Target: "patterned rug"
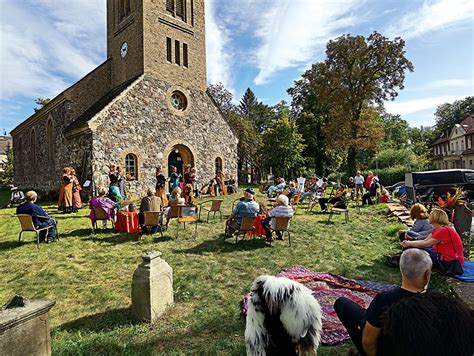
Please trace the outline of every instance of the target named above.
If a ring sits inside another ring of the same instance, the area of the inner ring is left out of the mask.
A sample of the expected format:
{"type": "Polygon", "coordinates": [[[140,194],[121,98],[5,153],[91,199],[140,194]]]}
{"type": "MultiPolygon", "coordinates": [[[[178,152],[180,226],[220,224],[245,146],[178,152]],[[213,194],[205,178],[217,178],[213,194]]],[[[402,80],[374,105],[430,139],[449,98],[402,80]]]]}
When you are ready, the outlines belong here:
{"type": "MultiPolygon", "coordinates": [[[[375,295],[380,292],[394,288],[396,285],[370,281],[349,279],[338,275],[324,272],[314,272],[302,266],[284,268],[276,277],[285,277],[301,283],[313,291],[313,295],[318,301],[321,307],[323,316],[323,331],[321,337],[322,344],[327,345],[334,345],[350,338],[337,316],[333,307],[335,300],[340,297],[345,297],[359,304],[364,308],[367,308],[375,295]]],[[[242,313],[246,316],[250,294],[247,294],[242,301],[242,313]]]]}

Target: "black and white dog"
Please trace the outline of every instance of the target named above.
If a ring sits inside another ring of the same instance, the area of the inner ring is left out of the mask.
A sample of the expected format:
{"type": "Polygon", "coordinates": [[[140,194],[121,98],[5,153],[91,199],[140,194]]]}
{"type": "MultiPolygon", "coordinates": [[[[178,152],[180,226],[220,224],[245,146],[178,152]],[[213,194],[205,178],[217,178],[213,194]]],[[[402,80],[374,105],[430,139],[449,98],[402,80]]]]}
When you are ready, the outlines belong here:
{"type": "Polygon", "coordinates": [[[286,278],[280,278],[267,275],[262,275],[255,280],[252,287],[246,322],[245,338],[247,355],[316,355],[319,344],[322,327],[322,318],[320,305],[308,288],[299,283],[286,278]]]}

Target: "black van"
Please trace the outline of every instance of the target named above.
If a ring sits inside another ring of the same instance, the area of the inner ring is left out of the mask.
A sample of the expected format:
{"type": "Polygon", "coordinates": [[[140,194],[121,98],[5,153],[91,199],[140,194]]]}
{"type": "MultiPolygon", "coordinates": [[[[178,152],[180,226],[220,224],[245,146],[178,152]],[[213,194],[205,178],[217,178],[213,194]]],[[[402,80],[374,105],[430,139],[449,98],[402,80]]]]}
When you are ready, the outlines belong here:
{"type": "Polygon", "coordinates": [[[444,200],[449,191],[452,195],[454,192],[456,187],[462,187],[467,193],[467,197],[470,201],[474,200],[474,170],[462,169],[451,169],[447,170],[438,170],[421,172],[407,173],[405,175],[406,196],[407,198],[406,203],[409,207],[415,203],[422,203],[432,199],[436,201],[441,196],[444,200]]]}

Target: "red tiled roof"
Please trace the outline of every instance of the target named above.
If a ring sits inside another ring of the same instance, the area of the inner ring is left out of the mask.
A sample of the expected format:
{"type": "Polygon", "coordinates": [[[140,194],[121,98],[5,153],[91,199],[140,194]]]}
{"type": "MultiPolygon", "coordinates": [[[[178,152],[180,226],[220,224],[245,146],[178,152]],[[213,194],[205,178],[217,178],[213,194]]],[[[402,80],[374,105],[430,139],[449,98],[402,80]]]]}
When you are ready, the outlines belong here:
{"type": "Polygon", "coordinates": [[[471,114],[471,115],[464,119],[461,124],[465,129],[466,130],[466,134],[473,133],[474,131],[474,114],[471,114]]]}

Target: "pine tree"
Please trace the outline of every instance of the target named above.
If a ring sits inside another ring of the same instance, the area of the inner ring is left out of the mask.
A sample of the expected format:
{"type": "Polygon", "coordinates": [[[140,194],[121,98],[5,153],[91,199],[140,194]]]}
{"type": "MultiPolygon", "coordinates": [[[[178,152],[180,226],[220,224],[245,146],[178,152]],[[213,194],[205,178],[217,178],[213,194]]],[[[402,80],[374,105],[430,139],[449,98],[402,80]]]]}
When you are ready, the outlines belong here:
{"type": "Polygon", "coordinates": [[[258,102],[255,95],[252,90],[248,88],[240,101],[238,108],[241,114],[248,119],[252,119],[255,114],[255,111],[259,103],[258,102]]]}

